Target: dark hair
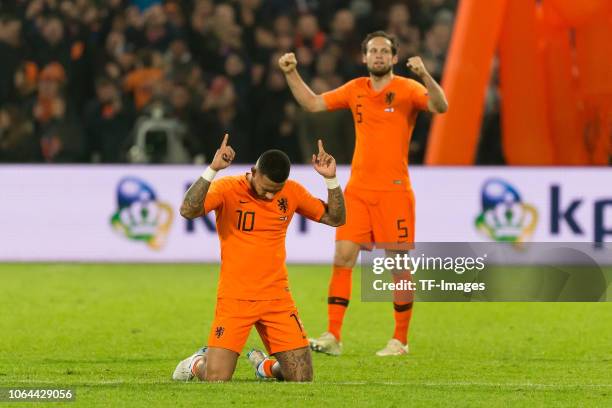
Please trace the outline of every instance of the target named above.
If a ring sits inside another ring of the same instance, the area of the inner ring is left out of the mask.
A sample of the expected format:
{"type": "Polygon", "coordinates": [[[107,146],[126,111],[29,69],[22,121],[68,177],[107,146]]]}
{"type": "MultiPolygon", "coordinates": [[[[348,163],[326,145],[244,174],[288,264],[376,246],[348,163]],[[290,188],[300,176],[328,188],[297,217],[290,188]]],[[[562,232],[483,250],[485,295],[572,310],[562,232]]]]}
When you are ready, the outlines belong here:
{"type": "Polygon", "coordinates": [[[272,181],[276,183],[281,183],[286,181],[289,176],[291,163],[288,156],[281,150],[272,149],[265,152],[260,156],[257,162],[257,168],[261,173],[261,174],[266,176],[272,181]]]}
{"type": "Polygon", "coordinates": [[[376,37],[382,37],[390,41],[391,45],[392,55],[396,55],[398,48],[398,40],[394,35],[386,33],[385,31],[380,30],[368,34],[361,44],[362,53],[365,54],[367,53],[367,45],[370,40],[376,37]]]}

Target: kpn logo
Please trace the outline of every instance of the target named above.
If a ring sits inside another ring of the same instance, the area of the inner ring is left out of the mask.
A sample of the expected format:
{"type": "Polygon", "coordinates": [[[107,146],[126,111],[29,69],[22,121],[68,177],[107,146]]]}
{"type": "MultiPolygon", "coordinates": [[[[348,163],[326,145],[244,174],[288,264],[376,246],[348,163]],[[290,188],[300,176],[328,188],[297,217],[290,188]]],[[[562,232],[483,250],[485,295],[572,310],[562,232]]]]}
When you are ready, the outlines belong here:
{"type": "Polygon", "coordinates": [[[111,223],[114,230],[121,235],[131,240],[143,242],[152,249],[157,250],[161,249],[165,243],[173,220],[173,211],[169,204],[158,200],[157,195],[151,186],[141,179],[134,177],[126,177],[121,179],[117,187],[117,209],[111,218],[111,223]]]}
{"type": "Polygon", "coordinates": [[[482,211],[475,221],[476,227],[489,238],[499,242],[510,242],[517,243],[526,241],[534,233],[538,218],[537,210],[532,205],[524,203],[518,191],[509,183],[500,179],[489,179],[484,184],[481,195],[482,211]]]}

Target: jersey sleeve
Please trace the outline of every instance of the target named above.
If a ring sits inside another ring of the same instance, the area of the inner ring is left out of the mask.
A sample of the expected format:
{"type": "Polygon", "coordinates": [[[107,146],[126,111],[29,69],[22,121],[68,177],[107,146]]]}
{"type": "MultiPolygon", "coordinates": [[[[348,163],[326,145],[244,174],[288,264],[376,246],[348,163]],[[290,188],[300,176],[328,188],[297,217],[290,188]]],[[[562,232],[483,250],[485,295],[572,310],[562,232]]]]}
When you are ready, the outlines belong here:
{"type": "Polygon", "coordinates": [[[317,222],[319,221],[326,211],[324,203],[319,199],[310,194],[303,186],[298,183],[294,183],[294,193],[297,204],[296,212],[301,215],[307,218],[317,222]]]}
{"type": "Polygon", "coordinates": [[[420,83],[414,80],[410,80],[409,85],[411,89],[411,98],[415,107],[422,111],[426,111],[430,108],[428,106],[429,98],[427,88],[420,83]]]}
{"type": "Polygon", "coordinates": [[[204,205],[205,213],[222,208],[224,203],[225,197],[231,189],[232,184],[227,178],[222,178],[212,182],[211,186],[210,186],[205,198],[204,205]]]}
{"type": "Polygon", "coordinates": [[[331,110],[346,109],[350,107],[349,103],[350,99],[349,97],[352,85],[352,80],[333,90],[323,93],[322,96],[326,104],[327,110],[331,110]]]}

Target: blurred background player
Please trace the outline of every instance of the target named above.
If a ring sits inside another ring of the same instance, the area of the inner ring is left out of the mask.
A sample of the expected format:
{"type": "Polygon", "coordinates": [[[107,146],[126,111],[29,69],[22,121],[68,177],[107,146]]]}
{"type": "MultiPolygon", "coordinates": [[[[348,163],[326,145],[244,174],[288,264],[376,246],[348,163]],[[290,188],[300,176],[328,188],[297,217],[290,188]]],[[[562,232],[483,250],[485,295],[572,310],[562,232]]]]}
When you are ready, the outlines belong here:
{"type": "MultiPolygon", "coordinates": [[[[294,53],[286,53],[278,61],[295,98],[304,109],[311,112],[342,109],[352,110],[355,127],[356,145],[352,161],[350,180],[346,186],[347,224],[337,229],[333,272],[328,293],[328,330],[317,339],[311,339],[312,350],[339,356],[342,350],[341,331],[344,315],[350,299],[352,272],[361,247],[371,249],[373,245],[390,251],[407,250],[414,241],[415,228],[415,201],[407,171],[409,146],[417,115],[421,111],[444,114],[448,106],[443,90],[427,71],[420,57],[408,58],[407,66],[423,81],[425,87],[416,81],[393,74],[393,67],[398,61],[398,47],[396,38],[380,30],[367,35],[362,44],[362,60],[367,66],[369,77],[356,78],[331,91],[320,94],[314,93],[302,79],[297,70],[297,61],[294,53]]],[[[407,294],[395,293],[394,300],[395,332],[386,347],[376,353],[380,356],[399,355],[408,353],[407,334],[412,312],[412,298],[401,298],[407,294]]],[[[394,274],[395,280],[410,279],[409,271],[394,274]]]]}
{"type": "Polygon", "coordinates": [[[216,312],[207,346],[178,364],[173,375],[174,380],[189,380],[195,377],[207,381],[227,381],[231,379],[239,356],[249,335],[251,328],[254,324],[269,354],[274,355],[276,362],[260,351],[252,351],[248,356],[255,368],[258,377],[273,378],[289,381],[312,381],[312,364],[308,342],[288,285],[288,277],[285,262],[285,238],[287,228],[295,212],[315,221],[335,227],[345,223],[345,210],[343,194],[336,177],[336,160],[324,150],[322,142],[318,143],[318,154],[312,156],[312,164],[316,171],[324,177],[328,188],[328,205],[312,196],[304,187],[288,178],[290,171],[290,160],[281,150],[268,150],[261,155],[249,174],[224,177],[212,183],[217,172],[229,166],[235,156],[234,150],[229,146],[226,134],[210,165],[186,193],[180,212],[183,217],[193,219],[215,210],[218,235],[221,242],[221,272],[218,286],[216,312]]]}

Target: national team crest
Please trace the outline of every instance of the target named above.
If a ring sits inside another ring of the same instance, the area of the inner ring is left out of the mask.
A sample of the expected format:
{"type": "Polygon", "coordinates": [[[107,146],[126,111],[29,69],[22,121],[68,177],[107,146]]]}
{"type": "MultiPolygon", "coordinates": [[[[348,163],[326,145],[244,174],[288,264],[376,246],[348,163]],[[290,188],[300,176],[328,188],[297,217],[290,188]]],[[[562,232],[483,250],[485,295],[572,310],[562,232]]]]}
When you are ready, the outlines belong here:
{"type": "Polygon", "coordinates": [[[284,213],[286,213],[288,208],[288,200],[284,197],[283,197],[277,200],[277,202],[278,208],[284,213]]]}
{"type": "Polygon", "coordinates": [[[395,93],[393,92],[387,92],[385,96],[385,101],[387,105],[391,105],[394,100],[395,96],[395,93]]]}
{"type": "Polygon", "coordinates": [[[219,338],[222,336],[223,336],[225,329],[224,331],[224,327],[220,326],[217,326],[215,330],[215,335],[218,339],[219,338]]]}

